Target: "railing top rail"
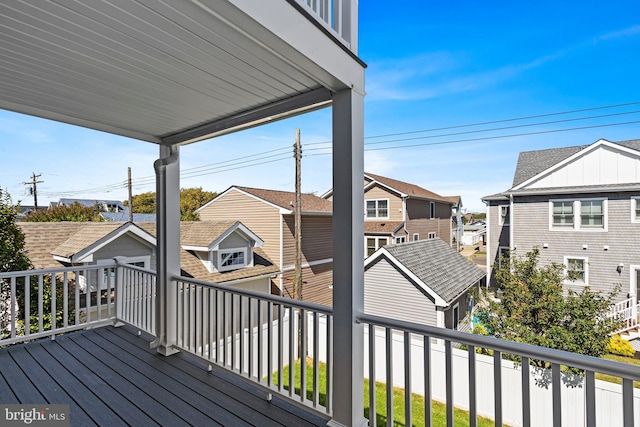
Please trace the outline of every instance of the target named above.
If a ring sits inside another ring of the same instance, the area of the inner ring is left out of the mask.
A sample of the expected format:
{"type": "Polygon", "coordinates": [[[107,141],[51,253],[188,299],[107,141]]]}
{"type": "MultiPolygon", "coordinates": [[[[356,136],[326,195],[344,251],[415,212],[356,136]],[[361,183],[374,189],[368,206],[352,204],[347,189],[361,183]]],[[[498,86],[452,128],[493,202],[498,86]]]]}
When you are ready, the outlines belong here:
{"type": "Polygon", "coordinates": [[[305,301],[296,300],[289,298],[268,294],[262,292],[243,289],[221,284],[209,282],[181,276],[173,276],[172,280],[196,284],[202,286],[221,290],[227,292],[273,302],[279,304],[295,307],[328,315],[332,315],[332,307],[305,301]]]}
{"type": "Polygon", "coordinates": [[[363,314],[357,317],[357,322],[375,325],[427,336],[495,350],[503,352],[578,368],[636,380],[640,380],[640,366],[626,364],[575,353],[504,340],[493,337],[471,334],[454,330],[418,324],[366,314],[363,314]]]}
{"type": "Polygon", "coordinates": [[[65,267],[54,268],[44,269],[39,269],[16,271],[0,273],[0,279],[15,277],[21,277],[29,275],[34,275],[49,274],[56,273],[54,274],[69,272],[75,272],[89,270],[95,270],[105,268],[110,268],[118,266],[114,261],[109,263],[102,264],[96,265],[89,265],[65,267]]]}
{"type": "Polygon", "coordinates": [[[115,265],[118,267],[123,267],[127,269],[141,272],[153,275],[157,275],[157,271],[155,270],[148,269],[130,264],[119,262],[116,258],[115,260],[115,265]]]}

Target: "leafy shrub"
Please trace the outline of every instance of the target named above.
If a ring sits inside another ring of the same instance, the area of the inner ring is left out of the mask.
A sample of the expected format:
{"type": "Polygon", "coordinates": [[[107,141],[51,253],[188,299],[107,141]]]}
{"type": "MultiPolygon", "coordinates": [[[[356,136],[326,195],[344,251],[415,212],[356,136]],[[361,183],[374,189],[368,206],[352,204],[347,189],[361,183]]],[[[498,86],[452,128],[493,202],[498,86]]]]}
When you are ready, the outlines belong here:
{"type": "Polygon", "coordinates": [[[628,341],[621,338],[620,335],[616,334],[611,337],[606,347],[606,351],[609,353],[622,356],[633,357],[635,353],[634,349],[628,341]]]}

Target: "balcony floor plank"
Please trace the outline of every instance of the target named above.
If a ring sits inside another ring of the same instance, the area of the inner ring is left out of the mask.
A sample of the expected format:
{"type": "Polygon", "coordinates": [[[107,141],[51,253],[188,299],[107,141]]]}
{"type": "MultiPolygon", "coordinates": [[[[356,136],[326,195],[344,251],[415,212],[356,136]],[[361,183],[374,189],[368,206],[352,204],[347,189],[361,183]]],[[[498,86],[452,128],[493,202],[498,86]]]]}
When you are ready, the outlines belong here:
{"type": "Polygon", "coordinates": [[[179,353],[165,358],[149,348],[150,336],[136,336],[133,328],[102,327],[57,337],[55,341],[46,339],[0,349],[0,403],[49,404],[70,404],[71,425],[176,425],[291,426],[325,426],[328,419],[312,412],[307,411],[276,396],[270,401],[263,399],[264,391],[218,367],[209,372],[204,364],[190,355],[179,353]]]}

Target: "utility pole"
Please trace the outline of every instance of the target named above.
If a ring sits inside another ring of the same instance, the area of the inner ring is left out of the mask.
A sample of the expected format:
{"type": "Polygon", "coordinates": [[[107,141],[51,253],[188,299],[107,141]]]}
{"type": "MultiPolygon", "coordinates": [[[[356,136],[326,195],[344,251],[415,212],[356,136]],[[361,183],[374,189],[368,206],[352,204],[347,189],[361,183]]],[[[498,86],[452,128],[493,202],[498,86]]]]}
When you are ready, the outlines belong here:
{"type": "Polygon", "coordinates": [[[132,186],[131,171],[131,167],[128,167],[128,195],[129,215],[129,222],[133,222],[133,215],[132,196],[132,186]]]}
{"type": "Polygon", "coordinates": [[[30,185],[32,189],[34,200],[34,209],[37,213],[38,208],[37,195],[37,185],[38,183],[42,183],[45,181],[40,181],[36,179],[42,176],[41,175],[41,174],[36,175],[33,171],[31,178],[31,181],[25,182],[22,183],[25,185],[30,185]]]}
{"type": "Polygon", "coordinates": [[[295,242],[295,256],[294,275],[293,298],[296,299],[302,300],[302,275],[301,266],[302,262],[301,245],[302,238],[301,227],[301,212],[302,208],[301,197],[301,153],[300,130],[299,127],[296,131],[296,138],[294,146],[295,170],[295,196],[296,198],[294,216],[295,242]]]}

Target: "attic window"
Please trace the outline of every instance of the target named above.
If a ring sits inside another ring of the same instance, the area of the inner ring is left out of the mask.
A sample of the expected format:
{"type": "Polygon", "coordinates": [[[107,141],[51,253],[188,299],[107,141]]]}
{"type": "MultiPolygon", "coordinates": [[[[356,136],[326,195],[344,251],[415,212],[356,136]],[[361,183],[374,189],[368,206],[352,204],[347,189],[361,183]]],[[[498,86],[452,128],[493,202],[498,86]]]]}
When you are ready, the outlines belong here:
{"type": "Polygon", "coordinates": [[[219,257],[218,270],[222,272],[222,271],[226,271],[238,269],[246,266],[246,249],[232,249],[230,250],[221,250],[219,253],[219,257]]]}

